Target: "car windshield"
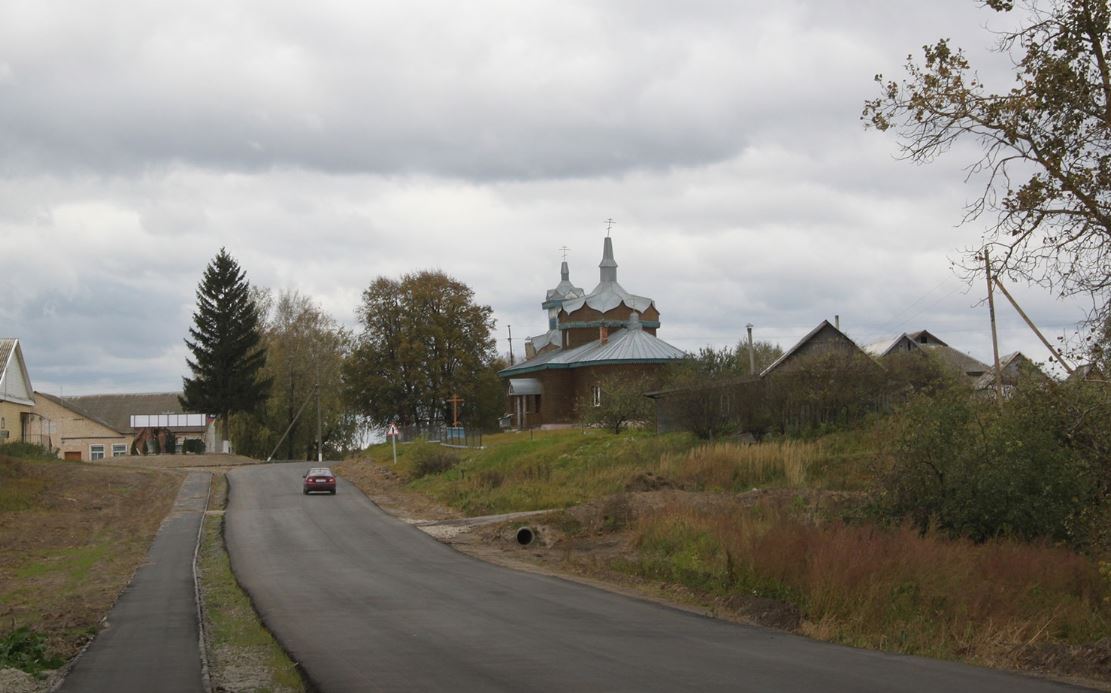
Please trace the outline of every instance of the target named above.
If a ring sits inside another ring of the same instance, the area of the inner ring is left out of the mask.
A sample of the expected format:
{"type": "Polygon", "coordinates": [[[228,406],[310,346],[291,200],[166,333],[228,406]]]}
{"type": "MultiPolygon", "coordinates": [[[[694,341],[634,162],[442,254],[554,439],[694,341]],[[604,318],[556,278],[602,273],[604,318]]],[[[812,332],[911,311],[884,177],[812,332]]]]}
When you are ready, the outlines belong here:
{"type": "Polygon", "coordinates": [[[310,470],[307,476],[333,476],[332,472],[327,468],[315,468],[310,470]]]}

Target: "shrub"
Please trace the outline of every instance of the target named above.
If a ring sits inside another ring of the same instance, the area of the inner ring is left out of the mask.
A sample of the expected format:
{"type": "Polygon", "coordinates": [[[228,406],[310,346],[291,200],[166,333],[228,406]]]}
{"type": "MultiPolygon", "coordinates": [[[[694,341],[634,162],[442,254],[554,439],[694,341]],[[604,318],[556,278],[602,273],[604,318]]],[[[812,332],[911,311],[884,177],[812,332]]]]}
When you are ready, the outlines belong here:
{"type": "Polygon", "coordinates": [[[455,467],[460,461],[456,454],[450,450],[435,444],[425,443],[418,443],[412,453],[412,478],[420,478],[436,474],[440,474],[455,467]]]}
{"type": "Polygon", "coordinates": [[[1043,537],[1066,542],[1077,548],[1097,548],[1105,539],[1099,525],[1107,515],[1111,435],[1105,423],[1111,419],[1111,392],[1091,384],[1022,383],[1002,406],[954,386],[914,397],[894,416],[889,449],[890,459],[875,508],[887,518],[910,518],[922,532],[932,525],[954,536],[966,536],[978,541],[1005,535],[1025,540],[1043,537]]]}
{"type": "Polygon", "coordinates": [[[0,455],[4,455],[17,458],[40,459],[57,459],[50,450],[40,445],[22,442],[12,442],[8,443],[0,444],[0,455]]]}
{"type": "Polygon", "coordinates": [[[44,670],[53,669],[64,663],[62,659],[48,655],[46,651],[46,637],[33,631],[25,625],[11,631],[0,637],[0,668],[15,668],[31,674],[36,674],[44,670]]]}
{"type": "Polygon", "coordinates": [[[205,451],[205,445],[203,440],[197,439],[188,439],[183,442],[182,449],[183,453],[203,454],[205,451]]]}

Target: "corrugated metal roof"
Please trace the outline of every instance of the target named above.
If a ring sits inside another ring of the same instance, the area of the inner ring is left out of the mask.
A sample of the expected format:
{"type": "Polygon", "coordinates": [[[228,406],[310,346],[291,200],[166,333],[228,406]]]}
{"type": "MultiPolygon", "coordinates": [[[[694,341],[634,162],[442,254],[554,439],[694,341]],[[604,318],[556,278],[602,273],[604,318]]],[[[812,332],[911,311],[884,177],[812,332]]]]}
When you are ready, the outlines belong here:
{"type": "Polygon", "coordinates": [[[14,338],[0,338],[0,375],[2,375],[6,369],[8,362],[15,347],[16,341],[14,338]]]}
{"type": "Polygon", "coordinates": [[[539,354],[534,358],[503,370],[498,373],[504,377],[519,373],[531,372],[549,368],[572,368],[608,364],[633,363],[657,363],[684,358],[686,354],[681,350],[638,328],[618,330],[610,334],[605,344],[599,339],[572,349],[558,350],[539,354]]]}

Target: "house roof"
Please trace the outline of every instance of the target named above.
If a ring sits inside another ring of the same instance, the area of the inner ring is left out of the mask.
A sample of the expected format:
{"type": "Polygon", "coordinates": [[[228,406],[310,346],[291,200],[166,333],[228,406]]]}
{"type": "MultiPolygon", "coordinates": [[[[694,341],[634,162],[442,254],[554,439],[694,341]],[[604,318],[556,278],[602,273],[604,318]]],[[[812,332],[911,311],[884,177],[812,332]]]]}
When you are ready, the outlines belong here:
{"type": "MultiPolygon", "coordinates": [[[[1050,378],[1037,364],[1020,352],[1015,351],[1000,358],[1000,366],[1004,385],[1013,385],[1025,373],[1035,373],[1046,379],[1050,378]]],[[[976,389],[992,389],[995,384],[995,369],[989,367],[987,371],[976,380],[975,385],[976,389]]]]}
{"type": "Polygon", "coordinates": [[[964,374],[977,376],[989,371],[991,367],[969,355],[954,348],[944,345],[925,344],[918,346],[928,353],[933,354],[945,364],[958,369],[964,374]]]}
{"type": "MultiPolygon", "coordinates": [[[[180,392],[164,392],[162,393],[135,393],[88,395],[66,398],[67,402],[79,407],[93,416],[108,423],[113,428],[123,431],[132,431],[129,418],[133,415],[144,415],[186,413],[179,401],[180,392]]],[[[203,427],[170,427],[174,430],[203,430],[203,427]]]]}
{"type": "Polygon", "coordinates": [[[499,376],[506,377],[547,369],[572,368],[612,364],[661,363],[683,358],[687,355],[681,350],[642,330],[636,320],[630,320],[630,327],[612,332],[604,343],[601,339],[570,349],[553,350],[539,354],[533,358],[500,371],[499,376]]]}
{"type": "Polygon", "coordinates": [[[126,435],[130,427],[121,428],[116,426],[84,408],[70,399],[59,397],[41,392],[35,392],[36,396],[40,397],[101,425],[122,435],[126,435]]]}
{"type": "Polygon", "coordinates": [[[14,338],[0,338],[0,400],[28,406],[34,406],[34,394],[18,339],[14,338]]]}
{"type": "Polygon", "coordinates": [[[877,358],[883,358],[893,351],[899,343],[905,339],[911,344],[916,347],[927,345],[948,346],[945,342],[926,330],[921,330],[913,333],[903,333],[897,336],[884,339],[861,347],[863,351],[877,358]]]}
{"type": "Polygon", "coordinates": [[[845,343],[860,351],[860,347],[855,342],[827,320],[823,320],[793,346],[767,367],[759,374],[761,378],[769,374],[778,368],[809,342],[822,332],[826,330],[831,330],[837,335],[843,339],[845,343]]]}

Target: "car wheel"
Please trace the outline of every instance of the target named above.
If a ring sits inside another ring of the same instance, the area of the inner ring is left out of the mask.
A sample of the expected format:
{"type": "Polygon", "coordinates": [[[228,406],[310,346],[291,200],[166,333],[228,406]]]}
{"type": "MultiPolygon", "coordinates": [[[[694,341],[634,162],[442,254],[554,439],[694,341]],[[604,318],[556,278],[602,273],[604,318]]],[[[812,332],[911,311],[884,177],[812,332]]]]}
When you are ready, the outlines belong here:
{"type": "Polygon", "coordinates": [[[336,495],[336,490],[334,489],[330,491],[331,496],[332,495],[336,495]]]}
{"type": "Polygon", "coordinates": [[[303,495],[309,495],[309,491],[307,489],[303,489],[303,495]]]}

